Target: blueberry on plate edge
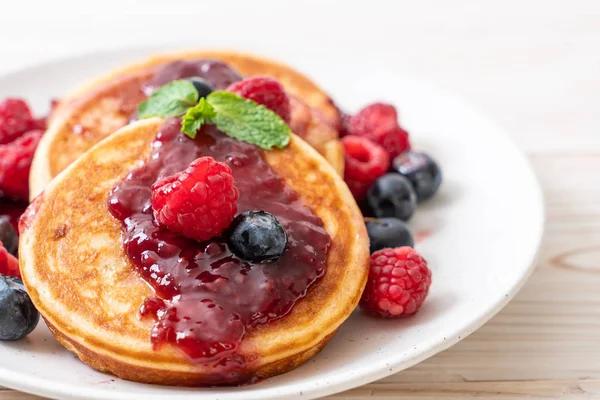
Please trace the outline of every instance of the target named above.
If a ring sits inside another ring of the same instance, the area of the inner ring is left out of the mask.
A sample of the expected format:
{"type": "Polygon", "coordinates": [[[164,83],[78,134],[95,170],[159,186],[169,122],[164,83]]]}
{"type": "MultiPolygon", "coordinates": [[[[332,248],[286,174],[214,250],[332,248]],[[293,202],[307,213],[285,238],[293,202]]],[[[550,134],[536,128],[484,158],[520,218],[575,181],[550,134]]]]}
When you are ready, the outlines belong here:
{"type": "Polygon", "coordinates": [[[370,242],[370,253],[386,248],[393,248],[407,246],[414,247],[414,241],[413,236],[406,223],[396,218],[386,218],[376,219],[366,218],[365,223],[370,242]]]}
{"type": "Polygon", "coordinates": [[[0,340],[9,341],[18,340],[26,336],[33,331],[39,322],[40,316],[33,304],[23,285],[22,281],[16,278],[0,275],[0,340]]]}
{"type": "Polygon", "coordinates": [[[384,218],[388,217],[397,218],[403,221],[408,221],[413,214],[417,205],[416,195],[412,185],[405,177],[395,173],[387,173],[376,180],[376,182],[369,188],[367,196],[365,209],[368,216],[379,218],[384,218]]]}
{"type": "Polygon", "coordinates": [[[396,157],[393,161],[392,166],[394,171],[407,178],[412,184],[416,194],[418,203],[424,201],[433,197],[441,185],[442,179],[442,174],[439,165],[427,154],[420,152],[408,151],[396,157]]]}
{"type": "Polygon", "coordinates": [[[287,248],[288,240],[287,234],[284,228],[276,217],[271,214],[264,211],[247,211],[237,216],[232,223],[227,232],[227,242],[231,250],[235,255],[243,260],[254,263],[262,263],[273,262],[279,259],[287,248]]]}

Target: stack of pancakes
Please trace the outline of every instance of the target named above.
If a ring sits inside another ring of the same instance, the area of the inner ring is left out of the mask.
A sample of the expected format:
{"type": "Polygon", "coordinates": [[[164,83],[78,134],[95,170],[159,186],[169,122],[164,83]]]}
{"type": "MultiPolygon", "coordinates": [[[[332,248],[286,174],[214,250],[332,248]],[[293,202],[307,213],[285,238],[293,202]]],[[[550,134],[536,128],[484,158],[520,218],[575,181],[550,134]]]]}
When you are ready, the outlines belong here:
{"type": "Polygon", "coordinates": [[[202,385],[214,381],[210,367],[192,362],[174,347],[166,346],[154,350],[150,340],[152,322],[139,320],[137,313],[144,300],[153,294],[151,288],[140,279],[124,252],[121,241],[121,223],[112,217],[106,206],[110,190],[147,159],[151,151],[150,145],[163,122],[157,118],[130,123],[131,107],[146,98],[139,85],[152,77],[158,67],[175,60],[216,59],[225,62],[244,76],[271,75],[282,83],[292,98],[292,129],[295,133],[289,146],[282,150],[261,152],[266,161],[322,220],[331,240],[325,275],[285,317],[249,330],[237,352],[254,360],[246,373],[260,379],[276,375],[293,369],[317,353],[329,340],[358,303],[368,275],[368,241],[361,213],[340,175],[343,167],[343,155],[338,137],[339,113],[326,94],[307,78],[286,66],[256,57],[234,53],[192,52],[158,57],[118,71],[96,81],[61,102],[36,153],[30,179],[31,195],[42,193],[31,205],[21,221],[20,263],[23,279],[33,301],[57,339],[88,365],[128,380],[174,385],[202,385]]]}
{"type": "Polygon", "coordinates": [[[215,59],[222,61],[236,70],[243,76],[264,75],[272,76],[282,83],[291,96],[292,114],[291,128],[295,133],[303,138],[323,155],[328,160],[338,173],[342,176],[344,161],[343,152],[338,135],[340,120],[339,112],[327,94],[305,76],[283,64],[246,54],[209,51],[211,52],[189,52],[158,56],[146,61],[120,69],[85,85],[63,100],[53,114],[47,131],[34,158],[30,180],[31,196],[35,197],[56,176],[76,159],[100,141],[129,123],[135,106],[147,97],[140,87],[151,78],[161,66],[171,62],[182,60],[215,59]]]}

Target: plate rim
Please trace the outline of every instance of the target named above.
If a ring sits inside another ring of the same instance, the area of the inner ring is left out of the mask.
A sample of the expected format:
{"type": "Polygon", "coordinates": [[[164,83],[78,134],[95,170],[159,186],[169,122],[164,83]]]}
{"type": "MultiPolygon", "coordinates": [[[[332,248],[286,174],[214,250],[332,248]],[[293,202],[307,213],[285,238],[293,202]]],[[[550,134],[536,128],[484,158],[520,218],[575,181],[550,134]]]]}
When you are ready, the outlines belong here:
{"type": "MultiPolygon", "coordinates": [[[[456,104],[467,113],[480,118],[495,132],[495,136],[506,142],[512,153],[522,164],[522,172],[527,174],[529,179],[534,185],[531,189],[532,202],[537,204],[535,215],[531,218],[536,224],[531,236],[532,243],[527,252],[527,267],[522,268],[518,279],[506,294],[497,300],[471,323],[457,331],[456,335],[447,338],[410,358],[400,361],[394,365],[384,365],[373,367],[367,372],[362,371],[358,376],[335,376],[328,380],[327,385],[305,388],[299,395],[304,398],[312,398],[328,395],[355,388],[391,375],[411,367],[456,344],[480,328],[506,306],[522,288],[535,269],[545,231],[546,217],[546,206],[541,185],[530,160],[516,144],[509,134],[477,108],[454,93],[449,92],[421,78],[398,71],[399,77],[413,82],[420,86],[426,87],[456,104]]],[[[73,387],[69,384],[59,383],[47,378],[27,376],[3,367],[0,362],[0,384],[6,387],[37,395],[64,398],[117,399],[133,399],[138,398],[134,392],[123,393],[95,387],[82,388],[77,386],[77,394],[72,392],[73,387]]],[[[99,49],[74,53],[67,55],[61,55],[27,63],[4,71],[0,75],[0,80],[6,79],[13,75],[21,74],[76,60],[80,60],[90,57],[99,57],[132,51],[140,54],[146,53],[150,54],[167,50],[175,52],[180,49],[192,48],[179,45],[171,46],[166,44],[157,46],[148,45],[142,46],[129,46],[110,49],[99,49]]],[[[294,398],[299,397],[297,390],[286,390],[285,384],[279,387],[265,389],[278,392],[259,397],[265,399],[289,397],[294,398]]],[[[213,49],[243,51],[233,47],[225,48],[201,46],[206,49],[213,49]]],[[[163,395],[146,394],[148,399],[164,398],[163,395]]],[[[276,55],[255,53],[270,58],[277,59],[276,55]]],[[[254,399],[260,391],[255,393],[245,392],[254,399]]],[[[204,394],[191,391],[197,397],[202,398],[204,394]]],[[[173,392],[169,397],[176,397],[177,393],[173,392]]],[[[254,53],[251,48],[244,51],[254,53]]]]}

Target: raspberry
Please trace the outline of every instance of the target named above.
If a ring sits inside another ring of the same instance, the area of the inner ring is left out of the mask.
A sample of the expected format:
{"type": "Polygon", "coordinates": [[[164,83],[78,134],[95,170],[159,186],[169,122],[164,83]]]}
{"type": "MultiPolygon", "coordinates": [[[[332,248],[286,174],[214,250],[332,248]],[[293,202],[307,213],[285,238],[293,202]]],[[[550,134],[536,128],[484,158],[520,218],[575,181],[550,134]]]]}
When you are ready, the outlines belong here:
{"type": "Polygon", "coordinates": [[[364,137],[351,135],[343,138],[342,141],[345,153],[345,164],[344,179],[355,198],[358,201],[364,198],[370,186],[381,176],[388,170],[390,163],[389,157],[385,150],[377,144],[364,137]]]}
{"type": "Polygon", "coordinates": [[[10,254],[2,244],[0,241],[0,274],[7,276],[12,276],[21,279],[21,275],[17,258],[10,254]]]}
{"type": "Polygon", "coordinates": [[[0,144],[5,144],[11,142],[29,130],[34,128],[35,123],[28,105],[23,100],[8,98],[0,103],[0,144]]]}
{"type": "Polygon", "coordinates": [[[7,144],[0,145],[0,190],[7,196],[28,200],[29,194],[29,174],[32,160],[37,146],[44,132],[40,130],[32,130],[21,136],[12,142],[7,144]]]}
{"type": "Polygon", "coordinates": [[[277,114],[288,124],[291,118],[290,101],[283,86],[276,80],[267,76],[254,76],[232,84],[226,89],[243,97],[254,101],[265,106],[277,114]]]}
{"type": "Polygon", "coordinates": [[[365,312],[386,318],[403,317],[415,314],[426,298],[431,284],[431,272],[428,267],[426,260],[410,247],[387,248],[374,252],[371,256],[370,270],[367,284],[359,304],[365,312]]]}
{"type": "Polygon", "coordinates": [[[227,164],[217,162],[211,157],[201,157],[190,164],[186,170],[175,175],[157,181],[152,187],[151,201],[155,219],[161,224],[173,232],[201,241],[207,240],[218,235],[229,226],[237,212],[237,200],[239,196],[238,190],[235,186],[231,170],[227,164]]]}
{"type": "Polygon", "coordinates": [[[397,113],[395,108],[391,105],[382,103],[374,103],[360,110],[359,113],[352,117],[349,122],[348,131],[353,135],[364,136],[381,145],[389,154],[392,159],[405,151],[410,149],[410,145],[407,132],[399,126],[397,113]]]}
{"type": "Polygon", "coordinates": [[[44,132],[47,128],[47,117],[42,117],[34,120],[33,127],[33,129],[40,130],[44,130],[44,132]]]}

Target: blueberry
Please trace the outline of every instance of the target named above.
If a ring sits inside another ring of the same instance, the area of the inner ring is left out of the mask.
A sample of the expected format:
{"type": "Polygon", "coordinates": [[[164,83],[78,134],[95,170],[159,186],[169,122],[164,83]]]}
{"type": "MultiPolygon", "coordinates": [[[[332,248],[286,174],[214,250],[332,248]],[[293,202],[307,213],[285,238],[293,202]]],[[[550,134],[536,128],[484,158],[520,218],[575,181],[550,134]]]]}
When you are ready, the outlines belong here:
{"type": "Polygon", "coordinates": [[[442,176],[440,167],[431,157],[424,153],[408,151],[398,156],[393,161],[393,169],[400,174],[408,179],[414,187],[417,197],[417,201],[421,202],[430,198],[436,193],[440,186],[442,181],[442,176]]]}
{"type": "Polygon", "coordinates": [[[0,241],[9,253],[16,256],[18,247],[18,237],[17,233],[12,225],[8,216],[0,216],[0,241]]]}
{"type": "Polygon", "coordinates": [[[405,221],[409,220],[413,213],[416,207],[416,195],[410,182],[402,176],[394,173],[388,173],[379,178],[369,189],[367,197],[367,208],[372,216],[378,218],[393,217],[405,221]]]}
{"type": "Polygon", "coordinates": [[[241,214],[236,217],[229,228],[228,237],[228,244],[234,254],[244,260],[255,263],[271,262],[275,261],[281,257],[287,246],[288,240],[286,231],[276,217],[264,211],[249,211],[241,214]]]}
{"type": "Polygon", "coordinates": [[[407,225],[402,221],[396,218],[382,218],[380,219],[370,219],[366,221],[366,226],[370,241],[370,251],[371,253],[384,248],[394,248],[404,246],[414,247],[414,239],[407,225]]]}
{"type": "Polygon", "coordinates": [[[0,275],[0,340],[17,340],[23,338],[34,330],[39,321],[39,313],[35,308],[21,281],[16,278],[0,275]]]}
{"type": "Polygon", "coordinates": [[[199,77],[191,77],[193,78],[188,78],[192,83],[198,92],[199,94],[199,98],[206,97],[213,91],[212,87],[201,78],[199,77]]]}

